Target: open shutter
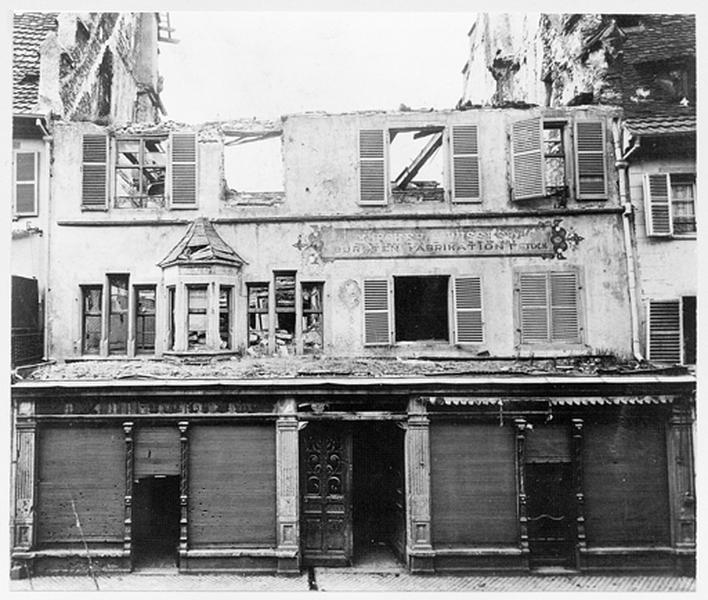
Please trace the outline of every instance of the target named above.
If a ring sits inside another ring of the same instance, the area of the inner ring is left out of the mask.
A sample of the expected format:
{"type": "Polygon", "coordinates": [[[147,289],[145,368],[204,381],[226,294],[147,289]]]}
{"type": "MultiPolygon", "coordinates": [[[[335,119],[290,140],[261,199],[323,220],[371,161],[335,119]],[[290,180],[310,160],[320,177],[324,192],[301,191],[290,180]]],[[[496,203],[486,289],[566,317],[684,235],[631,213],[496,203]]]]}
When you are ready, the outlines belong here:
{"type": "Polygon", "coordinates": [[[575,127],[576,172],[577,194],[577,199],[607,199],[607,179],[605,153],[605,129],[601,121],[577,121],[575,127]]]}
{"type": "Polygon", "coordinates": [[[455,342],[460,344],[467,343],[483,343],[482,301],[481,292],[481,277],[457,277],[454,282],[455,326],[455,342]]]}
{"type": "Polygon", "coordinates": [[[672,232],[672,221],[670,195],[670,191],[669,174],[645,174],[645,187],[644,191],[645,199],[645,217],[648,236],[669,236],[672,232]]]}
{"type": "Polygon", "coordinates": [[[86,208],[96,208],[103,209],[107,208],[108,168],[107,162],[108,154],[108,136],[100,134],[83,135],[82,184],[82,206],[86,208]]]}
{"type": "Polygon", "coordinates": [[[173,133],[171,137],[171,204],[173,208],[193,208],[197,202],[197,142],[195,133],[173,133]]]}
{"type": "Polygon", "coordinates": [[[35,215],[37,211],[38,187],[38,152],[16,152],[15,157],[15,213],[18,215],[35,215]]]}
{"type": "Polygon", "coordinates": [[[541,197],[545,195],[545,186],[542,135],[542,123],[540,118],[532,118],[513,123],[511,136],[513,157],[512,164],[513,196],[515,200],[541,197]]]}
{"type": "Polygon", "coordinates": [[[361,130],[359,134],[360,180],[360,205],[386,205],[387,193],[387,176],[385,164],[385,131],[380,129],[361,130]]]}
{"type": "Polygon", "coordinates": [[[532,274],[524,273],[519,276],[519,292],[521,335],[521,343],[535,343],[549,341],[548,301],[547,280],[546,274],[532,274]]]}
{"type": "Polygon", "coordinates": [[[579,342],[580,334],[578,307],[578,289],[577,272],[555,272],[550,274],[551,342],[579,342]]]}
{"type": "Polygon", "coordinates": [[[648,359],[656,361],[674,363],[681,363],[680,303],[679,299],[663,301],[650,300],[648,307],[648,359]]]}
{"type": "Polygon", "coordinates": [[[478,131],[476,125],[452,126],[452,150],[453,202],[480,202],[480,176],[478,142],[478,131]]]}
{"type": "Polygon", "coordinates": [[[364,345],[368,346],[381,345],[389,345],[391,341],[390,328],[390,309],[389,286],[388,280],[364,280],[364,345]]]}

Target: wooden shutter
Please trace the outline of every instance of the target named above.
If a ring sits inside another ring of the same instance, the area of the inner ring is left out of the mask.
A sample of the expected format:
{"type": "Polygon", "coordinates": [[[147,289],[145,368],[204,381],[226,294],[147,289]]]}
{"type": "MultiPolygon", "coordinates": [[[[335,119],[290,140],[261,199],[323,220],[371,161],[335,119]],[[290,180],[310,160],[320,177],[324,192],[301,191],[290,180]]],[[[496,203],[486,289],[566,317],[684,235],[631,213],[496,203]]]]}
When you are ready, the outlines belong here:
{"type": "Polygon", "coordinates": [[[482,301],[481,292],[481,277],[457,277],[454,281],[455,327],[455,343],[483,343],[482,301]]]}
{"type": "Polygon", "coordinates": [[[86,208],[107,208],[108,172],[108,136],[101,134],[83,135],[82,200],[82,206],[86,208]]]}
{"type": "Polygon", "coordinates": [[[644,191],[645,199],[645,217],[648,236],[669,236],[672,232],[672,220],[670,194],[670,187],[669,174],[645,174],[645,181],[644,191]]]}
{"type": "Polygon", "coordinates": [[[197,142],[195,133],[172,133],[171,138],[171,206],[178,208],[182,207],[193,208],[197,202],[197,142]]]}
{"type": "Polygon", "coordinates": [[[650,300],[648,307],[648,358],[655,361],[677,363],[681,363],[680,302],[678,299],[664,301],[650,300]]]}
{"type": "Polygon", "coordinates": [[[39,154],[36,152],[15,152],[15,213],[19,215],[33,215],[37,213],[38,186],[38,161],[39,154]]]}
{"type": "Polygon", "coordinates": [[[548,297],[546,273],[534,274],[522,273],[519,277],[519,294],[521,337],[521,343],[534,343],[549,341],[548,297]]]}
{"type": "Polygon", "coordinates": [[[452,148],[453,202],[475,202],[480,201],[480,176],[477,125],[472,125],[452,126],[452,148]]]}
{"type": "Polygon", "coordinates": [[[388,280],[364,280],[364,345],[368,346],[381,345],[387,345],[391,344],[390,325],[390,296],[388,280]]]}
{"type": "Polygon", "coordinates": [[[605,129],[601,121],[577,121],[575,127],[575,139],[577,199],[607,199],[607,179],[605,153],[605,129]]]}
{"type": "Polygon", "coordinates": [[[516,122],[512,124],[512,166],[513,196],[516,200],[540,197],[545,196],[545,186],[542,132],[542,123],[539,117],[516,122]]]}
{"type": "Polygon", "coordinates": [[[361,130],[359,134],[360,180],[360,205],[385,205],[387,198],[387,175],[385,161],[385,131],[381,129],[361,130]]]}
{"type": "Polygon", "coordinates": [[[577,273],[572,272],[558,272],[550,273],[550,291],[551,341],[558,342],[579,342],[578,290],[577,273]]]}

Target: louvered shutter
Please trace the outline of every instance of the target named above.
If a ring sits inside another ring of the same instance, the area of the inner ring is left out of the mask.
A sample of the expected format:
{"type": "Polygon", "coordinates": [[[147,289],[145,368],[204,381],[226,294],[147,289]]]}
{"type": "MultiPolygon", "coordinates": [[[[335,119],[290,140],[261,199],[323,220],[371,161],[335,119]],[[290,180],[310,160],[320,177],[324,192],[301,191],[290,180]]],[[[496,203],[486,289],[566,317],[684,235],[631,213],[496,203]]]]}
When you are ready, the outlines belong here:
{"type": "Polygon", "coordinates": [[[645,199],[645,215],[647,231],[647,235],[652,236],[669,236],[672,232],[672,220],[670,196],[670,189],[669,174],[647,174],[645,177],[645,187],[644,191],[645,199]]]}
{"type": "Polygon", "coordinates": [[[577,199],[607,199],[607,179],[605,155],[605,130],[602,121],[577,121],[575,127],[576,172],[577,194],[577,199]]]}
{"type": "Polygon", "coordinates": [[[481,277],[459,277],[454,280],[455,332],[455,343],[483,343],[482,301],[481,292],[481,277]]]}
{"type": "Polygon", "coordinates": [[[540,197],[545,195],[544,161],[543,156],[542,131],[542,123],[540,118],[533,118],[512,123],[512,154],[513,196],[516,200],[540,197]]]}
{"type": "Polygon", "coordinates": [[[175,208],[193,208],[197,202],[197,142],[195,133],[173,133],[171,137],[171,205],[175,208]]]}
{"type": "Polygon", "coordinates": [[[360,205],[385,205],[387,198],[387,177],[385,161],[385,131],[380,129],[361,130],[359,134],[360,180],[360,205]]]}
{"type": "Polygon", "coordinates": [[[82,198],[82,206],[88,208],[98,208],[102,209],[107,207],[108,169],[107,161],[108,157],[108,136],[100,134],[83,135],[82,198]]]}
{"type": "Polygon", "coordinates": [[[648,307],[648,359],[662,362],[677,363],[681,362],[680,301],[678,300],[657,301],[651,300],[648,307]]]}
{"type": "Polygon", "coordinates": [[[550,302],[551,342],[579,342],[579,332],[580,334],[578,307],[578,289],[577,274],[573,272],[555,272],[550,274],[550,302]]]}
{"type": "Polygon", "coordinates": [[[391,341],[390,328],[390,304],[389,281],[385,280],[364,280],[364,345],[370,346],[379,345],[389,345],[391,341]]]}
{"type": "Polygon", "coordinates": [[[480,176],[478,142],[478,133],[476,125],[452,126],[452,152],[453,202],[480,202],[480,176]]]}
{"type": "Polygon", "coordinates": [[[37,213],[38,181],[38,152],[17,152],[15,155],[15,213],[19,215],[33,215],[37,213]]]}
{"type": "Polygon", "coordinates": [[[520,309],[521,343],[535,343],[549,341],[548,301],[547,280],[546,274],[530,274],[524,273],[519,276],[519,299],[520,309]]]}

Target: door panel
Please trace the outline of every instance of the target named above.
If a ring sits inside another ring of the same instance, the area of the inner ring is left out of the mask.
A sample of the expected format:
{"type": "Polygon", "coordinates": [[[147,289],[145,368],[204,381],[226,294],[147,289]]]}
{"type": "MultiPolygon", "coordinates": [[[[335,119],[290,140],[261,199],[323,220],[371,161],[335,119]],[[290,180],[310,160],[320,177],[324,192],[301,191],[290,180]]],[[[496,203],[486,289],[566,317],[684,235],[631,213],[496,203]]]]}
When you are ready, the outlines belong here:
{"type": "Polygon", "coordinates": [[[352,554],[351,483],[351,429],[345,424],[325,424],[310,423],[303,431],[301,444],[303,559],[304,565],[350,565],[352,554]]]}

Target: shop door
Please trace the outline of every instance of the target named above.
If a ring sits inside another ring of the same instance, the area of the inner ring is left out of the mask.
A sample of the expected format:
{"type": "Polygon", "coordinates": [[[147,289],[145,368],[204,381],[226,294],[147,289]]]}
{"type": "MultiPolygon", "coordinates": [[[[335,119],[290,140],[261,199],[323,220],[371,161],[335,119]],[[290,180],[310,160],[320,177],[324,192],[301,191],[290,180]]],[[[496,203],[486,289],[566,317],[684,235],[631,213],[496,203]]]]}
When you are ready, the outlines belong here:
{"type": "Polygon", "coordinates": [[[307,566],[322,565],[341,566],[351,564],[352,556],[351,460],[352,454],[352,436],[350,427],[346,424],[328,424],[311,423],[301,432],[301,474],[302,512],[301,516],[303,564],[307,566]]]}

